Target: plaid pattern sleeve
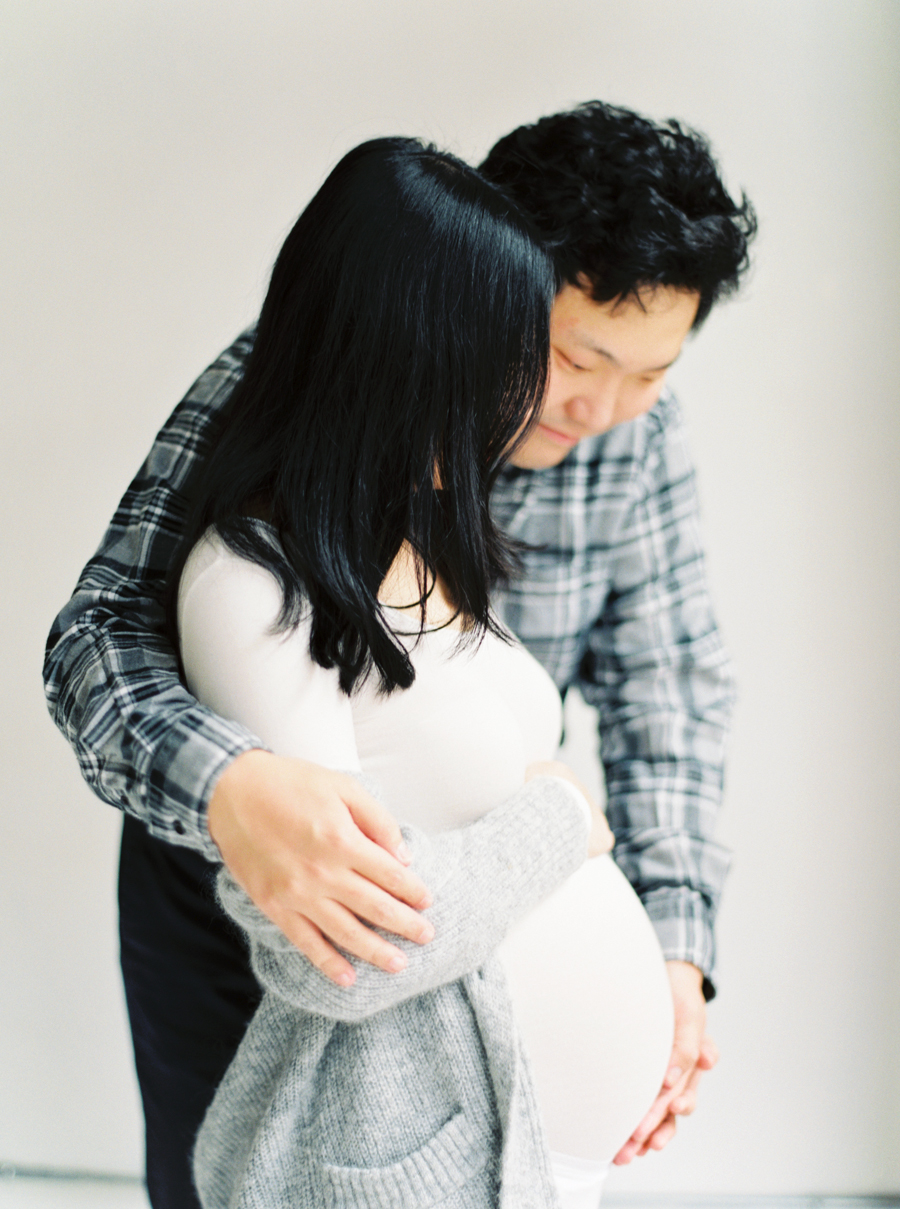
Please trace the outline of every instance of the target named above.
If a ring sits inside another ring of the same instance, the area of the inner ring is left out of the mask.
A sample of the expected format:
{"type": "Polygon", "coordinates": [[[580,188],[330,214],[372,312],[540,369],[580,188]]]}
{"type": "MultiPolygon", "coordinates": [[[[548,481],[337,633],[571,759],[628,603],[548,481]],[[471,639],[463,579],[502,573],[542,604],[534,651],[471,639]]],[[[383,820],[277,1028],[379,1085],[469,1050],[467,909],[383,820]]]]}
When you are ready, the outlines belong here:
{"type": "Polygon", "coordinates": [[[692,962],[707,975],[706,994],[714,994],[708,978],[714,964],[713,922],[728,863],[728,854],[712,837],[721,794],[725,737],[734,695],[730,669],[712,613],[699,534],[695,481],[676,400],[667,392],[649,414],[580,445],[563,463],[549,471],[508,471],[494,503],[498,518],[514,536],[527,542],[524,576],[504,593],[500,614],[550,671],[561,690],[574,683],[599,711],[600,751],[606,774],[609,820],[618,840],[613,854],[639,895],[656,928],[666,958],[692,962]]]}
{"type": "Polygon", "coordinates": [[[590,634],[578,677],[585,697],[599,708],[601,751],[606,771],[610,822],[617,835],[616,857],[653,921],[666,957],[689,961],[709,975],[714,965],[714,918],[728,865],[728,853],[712,839],[722,789],[724,745],[734,692],[730,670],[712,612],[699,533],[695,479],[674,399],[667,399],[660,408],[650,432],[644,470],[622,525],[611,570],[611,591],[590,634]]]}
{"type": "Polygon", "coordinates": [[[153,834],[166,841],[195,848],[211,859],[220,859],[205,824],[206,803],[219,774],[239,753],[263,745],[246,730],[200,706],[181,684],[176,656],[165,635],[163,599],[166,571],[178,542],[185,511],[182,489],[219,409],[240,377],[255,334],[250,330],[243,335],[199,378],[159,434],[149,456],[123,498],[99,548],[82,573],[72,597],[56,619],[48,639],[43,671],[50,714],[75,750],[85,780],[102,799],[141,818],[153,834]]]}

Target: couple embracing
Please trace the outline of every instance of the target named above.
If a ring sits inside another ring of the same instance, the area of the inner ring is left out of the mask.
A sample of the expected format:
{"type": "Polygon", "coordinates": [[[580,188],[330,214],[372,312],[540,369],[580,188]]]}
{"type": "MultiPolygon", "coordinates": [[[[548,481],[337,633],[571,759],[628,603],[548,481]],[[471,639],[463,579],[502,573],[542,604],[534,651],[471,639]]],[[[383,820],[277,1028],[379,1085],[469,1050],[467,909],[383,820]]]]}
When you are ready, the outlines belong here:
{"type": "Polygon", "coordinates": [[[119,879],[123,971],[147,1126],[147,1177],[153,1207],[322,1206],[596,1206],[607,1165],[665,1145],[717,1054],[703,1027],[713,962],[713,917],[728,859],[712,838],[731,685],[707,594],[691,465],[666,372],[716,301],[737,287],[755,225],[751,207],[728,196],[704,139],[687,129],[593,102],[502,138],[478,170],[412,139],[376,139],[345,155],[297,221],[279,255],[259,321],[200,378],[166,425],[49,638],[46,672],[50,704],[98,794],[126,811],[119,879]],[[563,694],[575,684],[598,709],[610,825],[556,754],[563,694]]]}

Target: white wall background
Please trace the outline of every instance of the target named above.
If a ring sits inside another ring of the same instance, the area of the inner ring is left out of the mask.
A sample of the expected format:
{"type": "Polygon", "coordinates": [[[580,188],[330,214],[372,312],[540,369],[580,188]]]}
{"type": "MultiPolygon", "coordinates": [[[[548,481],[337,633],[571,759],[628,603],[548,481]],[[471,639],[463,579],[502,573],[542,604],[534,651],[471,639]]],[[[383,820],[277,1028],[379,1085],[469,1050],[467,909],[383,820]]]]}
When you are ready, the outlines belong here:
{"type": "Polygon", "coordinates": [[[900,1190],[898,990],[898,556],[898,135],[900,6],[891,0],[629,0],[571,0],[564,6],[528,0],[319,4],[292,0],[0,0],[2,263],[3,704],[0,979],[0,1161],[137,1172],[141,1134],[117,969],[113,901],[118,818],[89,794],[44,711],[38,678],[43,637],[157,429],[194,376],[255,312],[274,252],[303,203],[343,150],[374,133],[422,133],[474,160],[511,126],[592,96],[687,120],[710,133],[732,184],[749,190],[763,220],[755,273],[743,297],[715,314],[676,370],[699,461],[713,584],[743,686],[721,835],[738,852],[721,919],[721,994],[710,1015],[724,1058],[675,1144],[613,1176],[615,1190],[757,1193],[874,1193],[900,1190]]]}

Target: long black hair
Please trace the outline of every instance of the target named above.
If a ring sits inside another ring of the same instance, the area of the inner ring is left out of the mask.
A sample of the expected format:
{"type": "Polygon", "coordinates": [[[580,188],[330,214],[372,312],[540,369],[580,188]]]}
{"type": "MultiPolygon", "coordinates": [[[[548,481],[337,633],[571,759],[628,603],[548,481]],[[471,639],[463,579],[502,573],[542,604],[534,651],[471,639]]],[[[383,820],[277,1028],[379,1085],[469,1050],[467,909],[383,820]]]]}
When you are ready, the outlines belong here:
{"type": "Polygon", "coordinates": [[[554,267],[511,202],[467,164],[416,140],[390,137],[361,144],[341,160],[294,225],[277,258],[244,377],[228,403],[194,484],[186,534],[169,576],[168,617],[173,624],[178,580],[189,550],[210,525],[230,548],[273,572],[284,595],[278,627],[289,629],[311,608],[310,656],[322,666],[339,668],[341,688],[347,693],[374,668],[383,691],[406,687],[414,680],[413,664],[381,614],[376,594],[405,540],[419,555],[423,596],[425,575],[440,575],[471,639],[496,628],[489,611],[489,589],[511,566],[514,554],[489,517],[489,490],[511,450],[529,430],[547,385],[549,316],[557,284],[554,267]],[[261,509],[268,527],[251,516],[261,509]]]}

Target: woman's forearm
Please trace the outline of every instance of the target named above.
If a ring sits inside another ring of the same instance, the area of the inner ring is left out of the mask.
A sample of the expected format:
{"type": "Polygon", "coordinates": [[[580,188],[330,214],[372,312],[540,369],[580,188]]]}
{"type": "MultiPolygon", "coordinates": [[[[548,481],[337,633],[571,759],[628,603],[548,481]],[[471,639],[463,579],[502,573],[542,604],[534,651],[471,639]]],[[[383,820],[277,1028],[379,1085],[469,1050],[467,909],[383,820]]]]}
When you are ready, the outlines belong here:
{"type": "Polygon", "coordinates": [[[219,877],[219,897],[225,909],[249,936],[254,970],[264,987],[299,1008],[346,1021],[359,1020],[476,970],[490,957],[510,927],[571,875],[587,857],[588,816],[574,791],[554,777],[534,777],[508,801],[469,826],[430,837],[415,828],[403,829],[416,871],[432,892],[434,904],[425,914],[435,928],[435,938],[425,947],[395,939],[407,958],[407,967],[394,975],[352,958],[356,979],[351,987],[338,987],[313,966],[256,907],[226,872],[219,877]]]}

